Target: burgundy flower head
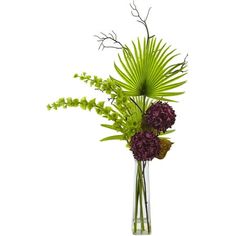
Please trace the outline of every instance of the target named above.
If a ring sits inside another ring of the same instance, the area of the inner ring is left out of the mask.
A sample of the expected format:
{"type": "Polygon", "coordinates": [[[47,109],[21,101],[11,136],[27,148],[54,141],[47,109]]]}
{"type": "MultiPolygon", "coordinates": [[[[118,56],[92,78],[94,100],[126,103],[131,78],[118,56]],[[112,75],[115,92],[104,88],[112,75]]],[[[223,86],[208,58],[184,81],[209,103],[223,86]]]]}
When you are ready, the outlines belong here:
{"type": "Polygon", "coordinates": [[[144,161],[151,160],[159,155],[160,149],[160,143],[158,138],[155,134],[150,131],[143,131],[136,133],[131,139],[131,149],[133,153],[135,159],[144,161]]]}
{"type": "Polygon", "coordinates": [[[176,115],[174,110],[173,109],[168,103],[164,103],[160,101],[158,101],[158,102],[151,105],[147,110],[144,117],[145,123],[150,127],[155,129],[159,132],[164,132],[169,128],[175,123],[175,119],[176,115]]]}

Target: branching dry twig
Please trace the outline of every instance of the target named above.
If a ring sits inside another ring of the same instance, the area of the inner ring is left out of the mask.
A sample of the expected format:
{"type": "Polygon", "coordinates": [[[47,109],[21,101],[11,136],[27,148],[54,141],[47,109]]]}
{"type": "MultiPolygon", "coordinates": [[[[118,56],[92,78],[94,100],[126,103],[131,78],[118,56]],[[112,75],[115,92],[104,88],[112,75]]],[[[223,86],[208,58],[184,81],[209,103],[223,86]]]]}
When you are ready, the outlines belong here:
{"type": "Polygon", "coordinates": [[[104,34],[106,33],[101,32],[100,35],[96,35],[94,36],[99,39],[97,41],[100,43],[99,48],[100,49],[101,47],[103,51],[104,48],[110,48],[121,49],[125,49],[125,47],[121,42],[117,40],[117,36],[115,32],[113,30],[112,33],[104,34]],[[113,43],[113,45],[105,45],[106,40],[114,42],[113,43]]]}
{"type": "Polygon", "coordinates": [[[186,65],[187,67],[188,61],[187,60],[188,54],[187,54],[184,59],[184,60],[180,69],[181,72],[184,72],[183,69],[186,65]]]}
{"type": "Polygon", "coordinates": [[[172,74],[176,74],[180,72],[184,73],[185,72],[187,71],[184,71],[184,68],[187,66],[188,62],[187,61],[188,53],[185,57],[183,62],[177,64],[171,65],[175,67],[182,66],[180,68],[175,70],[170,73],[172,74]]]}
{"type": "Polygon", "coordinates": [[[132,10],[131,9],[131,14],[135,17],[139,19],[137,21],[142,24],[143,24],[146,30],[147,34],[147,43],[148,43],[150,38],[154,37],[154,35],[150,36],[149,30],[146,22],[148,18],[151,8],[151,6],[149,9],[145,18],[144,20],[142,17],[141,17],[139,12],[136,6],[135,1],[133,1],[133,6],[131,3],[130,6],[132,10]]]}
{"type": "MultiPolygon", "coordinates": [[[[93,35],[99,40],[96,40],[100,43],[99,46],[98,50],[101,49],[108,48],[123,49],[127,49],[127,46],[123,45],[120,41],[117,40],[117,36],[115,32],[113,31],[110,33],[106,34],[102,32],[100,32],[100,35],[93,35]],[[110,41],[110,43],[113,42],[113,44],[109,46],[109,42],[106,46],[106,41],[110,41]]],[[[133,4],[130,4],[132,17],[133,16],[136,17],[138,22],[144,25],[145,28],[147,33],[147,44],[151,38],[155,36],[155,35],[150,36],[149,30],[148,28],[147,21],[151,8],[151,6],[148,10],[146,17],[143,19],[140,15],[139,10],[138,10],[134,0],[133,0],[133,4]]]]}
{"type": "Polygon", "coordinates": [[[186,71],[183,71],[184,67],[187,66],[188,62],[187,61],[188,53],[185,57],[183,62],[179,64],[182,66],[180,67],[179,72],[185,73],[184,72],[186,71]]]}

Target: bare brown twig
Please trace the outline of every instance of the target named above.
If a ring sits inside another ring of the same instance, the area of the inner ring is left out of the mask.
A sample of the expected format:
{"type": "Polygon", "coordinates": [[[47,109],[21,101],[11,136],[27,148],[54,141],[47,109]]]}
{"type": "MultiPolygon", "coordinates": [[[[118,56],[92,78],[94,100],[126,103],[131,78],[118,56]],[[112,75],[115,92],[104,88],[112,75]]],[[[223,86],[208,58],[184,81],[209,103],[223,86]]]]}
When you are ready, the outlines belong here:
{"type": "Polygon", "coordinates": [[[103,51],[104,48],[111,48],[120,49],[124,49],[126,48],[121,42],[117,40],[117,36],[115,32],[113,30],[112,33],[104,34],[106,33],[101,32],[100,35],[96,35],[94,36],[99,39],[97,41],[100,43],[99,48],[100,49],[101,47],[103,51]],[[113,42],[113,45],[106,45],[105,42],[108,41],[113,42]]]}
{"type": "Polygon", "coordinates": [[[179,72],[184,73],[187,71],[185,70],[184,70],[188,63],[187,60],[188,54],[187,54],[184,59],[183,62],[175,64],[172,65],[172,67],[178,68],[176,69],[175,70],[170,72],[169,74],[168,72],[168,75],[171,74],[173,75],[179,73],[179,72]]]}
{"type": "Polygon", "coordinates": [[[149,30],[146,22],[148,18],[151,8],[151,7],[149,8],[146,16],[144,20],[142,17],[141,17],[139,12],[136,6],[135,1],[133,1],[133,6],[131,3],[130,6],[132,10],[131,9],[131,14],[135,17],[139,19],[137,21],[142,24],[143,24],[146,30],[147,34],[147,43],[148,43],[150,38],[154,37],[154,35],[150,36],[149,30]]]}

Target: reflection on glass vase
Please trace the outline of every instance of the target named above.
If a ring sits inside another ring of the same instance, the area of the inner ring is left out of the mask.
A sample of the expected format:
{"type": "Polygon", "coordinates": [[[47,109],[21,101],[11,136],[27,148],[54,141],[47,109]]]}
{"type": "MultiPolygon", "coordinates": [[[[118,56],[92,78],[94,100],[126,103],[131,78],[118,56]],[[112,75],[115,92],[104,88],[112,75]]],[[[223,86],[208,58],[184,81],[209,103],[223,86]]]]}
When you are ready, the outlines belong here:
{"type": "Polygon", "coordinates": [[[149,177],[149,161],[141,161],[135,160],[135,176],[134,197],[133,213],[132,230],[134,235],[150,235],[151,233],[151,227],[150,206],[150,198],[149,177]]]}

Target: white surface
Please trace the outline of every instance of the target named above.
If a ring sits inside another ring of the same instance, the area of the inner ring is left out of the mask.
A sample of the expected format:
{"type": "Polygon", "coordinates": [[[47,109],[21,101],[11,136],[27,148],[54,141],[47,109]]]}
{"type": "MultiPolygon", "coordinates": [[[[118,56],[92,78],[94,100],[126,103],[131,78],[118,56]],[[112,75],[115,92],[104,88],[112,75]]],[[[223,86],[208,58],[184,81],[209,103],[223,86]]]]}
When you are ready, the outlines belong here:
{"type": "MultiPolygon", "coordinates": [[[[1,0],[0,5],[0,95],[1,106],[0,127],[0,236],[43,236],[131,235],[132,198],[133,194],[133,161],[131,153],[119,142],[99,143],[99,139],[110,133],[99,125],[103,120],[94,113],[85,112],[78,109],[72,109],[48,112],[45,105],[62,96],[81,97],[85,95],[93,98],[94,91],[81,82],[72,78],[73,74],[85,71],[104,77],[114,73],[113,62],[117,57],[117,50],[97,51],[98,45],[93,35],[101,31],[108,32],[114,30],[122,42],[128,43],[140,35],[146,35],[142,25],[135,22],[130,14],[129,1],[122,0],[78,1],[67,0],[63,1],[27,1],[1,0]]],[[[177,132],[171,136],[175,144],[165,160],[161,161],[156,160],[151,163],[151,202],[153,235],[163,236],[236,235],[236,200],[235,181],[236,177],[235,126],[235,57],[236,49],[234,1],[189,1],[185,0],[141,1],[136,2],[143,15],[152,6],[149,22],[150,31],[174,46],[184,55],[189,52],[189,81],[185,88],[186,93],[174,107],[178,115],[176,126],[177,132]]]]}

